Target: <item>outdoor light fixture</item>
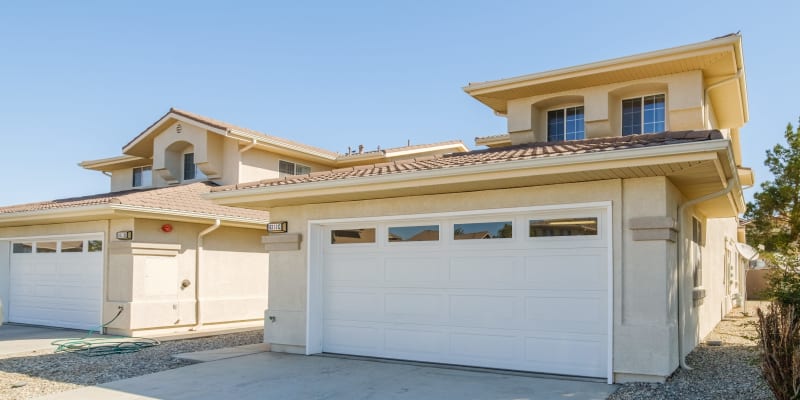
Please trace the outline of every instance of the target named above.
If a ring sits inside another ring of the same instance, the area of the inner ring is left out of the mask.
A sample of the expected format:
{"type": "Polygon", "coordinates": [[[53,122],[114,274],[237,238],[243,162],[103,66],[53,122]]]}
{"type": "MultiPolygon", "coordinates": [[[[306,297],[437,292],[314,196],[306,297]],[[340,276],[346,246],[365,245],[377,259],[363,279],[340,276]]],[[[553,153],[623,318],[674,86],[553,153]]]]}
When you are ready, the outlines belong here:
{"type": "Polygon", "coordinates": [[[288,222],[286,221],[279,221],[277,222],[272,222],[267,224],[267,231],[270,233],[284,233],[288,231],[288,222]]]}

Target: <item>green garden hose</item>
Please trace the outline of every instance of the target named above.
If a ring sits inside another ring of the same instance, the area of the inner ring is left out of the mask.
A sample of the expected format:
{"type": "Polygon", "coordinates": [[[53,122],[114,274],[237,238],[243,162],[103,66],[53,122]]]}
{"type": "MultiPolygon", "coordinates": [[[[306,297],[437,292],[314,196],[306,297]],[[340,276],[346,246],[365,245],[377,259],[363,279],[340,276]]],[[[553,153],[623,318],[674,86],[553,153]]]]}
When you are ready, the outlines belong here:
{"type": "Polygon", "coordinates": [[[76,353],[83,356],[88,357],[104,356],[114,354],[121,354],[134,353],[146,348],[160,345],[159,341],[151,338],[129,337],[116,336],[110,337],[102,337],[90,338],[94,332],[100,333],[104,327],[110,324],[120,316],[124,309],[123,307],[119,307],[118,313],[109,321],[89,331],[87,335],[81,338],[72,338],[55,340],[51,344],[57,346],[55,353],[67,352],[68,353],[76,353]]]}

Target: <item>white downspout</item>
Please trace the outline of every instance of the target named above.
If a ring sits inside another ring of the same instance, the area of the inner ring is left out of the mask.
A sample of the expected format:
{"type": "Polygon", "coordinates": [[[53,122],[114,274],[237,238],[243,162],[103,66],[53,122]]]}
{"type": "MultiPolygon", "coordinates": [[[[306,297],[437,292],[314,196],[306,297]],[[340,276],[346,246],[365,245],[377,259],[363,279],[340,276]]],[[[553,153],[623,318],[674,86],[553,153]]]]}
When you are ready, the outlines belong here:
{"type": "Polygon", "coordinates": [[[195,319],[196,323],[194,327],[191,328],[192,332],[198,330],[202,325],[201,314],[200,281],[201,264],[203,248],[203,237],[220,227],[221,223],[221,219],[216,219],[213,225],[210,226],[199,233],[197,237],[196,257],[195,264],[195,319]]]}
{"type": "Polygon", "coordinates": [[[679,362],[680,367],[687,370],[693,369],[686,364],[683,348],[683,331],[685,327],[683,323],[684,315],[682,304],[685,289],[682,284],[684,268],[686,268],[685,255],[685,242],[686,236],[683,227],[684,215],[686,208],[730,193],[734,187],[735,180],[732,178],[727,181],[726,187],[720,191],[687,201],[678,207],[678,222],[677,220],[678,236],[677,257],[678,261],[677,280],[677,288],[678,294],[677,298],[678,318],[678,340],[679,362]]]}
{"type": "Polygon", "coordinates": [[[254,138],[253,138],[251,143],[250,143],[241,149],[240,148],[239,153],[243,153],[251,149],[257,144],[257,140],[254,138]]]}
{"type": "Polygon", "coordinates": [[[743,69],[738,69],[736,73],[732,76],[723,80],[708,86],[704,91],[703,117],[704,124],[705,124],[707,129],[712,128],[708,119],[708,105],[710,100],[709,95],[710,91],[713,89],[733,80],[740,78],[743,72],[743,69]]]}

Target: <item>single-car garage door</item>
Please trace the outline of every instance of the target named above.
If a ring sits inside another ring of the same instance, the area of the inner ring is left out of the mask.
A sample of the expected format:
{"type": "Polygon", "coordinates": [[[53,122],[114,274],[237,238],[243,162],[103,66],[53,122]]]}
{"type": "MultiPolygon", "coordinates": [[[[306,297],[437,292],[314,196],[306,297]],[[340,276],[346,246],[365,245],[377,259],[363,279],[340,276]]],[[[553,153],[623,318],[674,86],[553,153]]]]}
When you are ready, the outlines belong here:
{"type": "Polygon", "coordinates": [[[103,283],[103,245],[102,236],[71,236],[69,237],[20,239],[12,241],[10,260],[10,295],[8,302],[10,322],[52,326],[80,329],[91,329],[101,324],[102,293],[103,283]]]}
{"type": "Polygon", "coordinates": [[[321,259],[316,262],[321,271],[321,344],[323,352],[594,377],[608,377],[610,354],[609,331],[610,239],[606,228],[610,212],[608,207],[592,208],[459,214],[386,220],[349,221],[332,224],[321,223],[317,229],[321,259]]]}

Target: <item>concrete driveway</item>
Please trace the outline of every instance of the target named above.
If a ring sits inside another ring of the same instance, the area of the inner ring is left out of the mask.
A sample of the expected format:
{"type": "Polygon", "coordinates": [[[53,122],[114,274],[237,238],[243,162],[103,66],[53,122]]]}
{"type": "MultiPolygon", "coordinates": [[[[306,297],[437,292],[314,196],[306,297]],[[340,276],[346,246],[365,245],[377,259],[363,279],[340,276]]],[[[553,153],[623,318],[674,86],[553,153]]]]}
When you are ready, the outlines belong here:
{"type": "Polygon", "coordinates": [[[131,400],[154,399],[168,400],[191,399],[197,400],[230,398],[239,400],[272,399],[290,400],[309,399],[341,400],[362,399],[483,399],[500,400],[567,399],[576,400],[605,399],[616,390],[615,386],[602,383],[541,378],[443,368],[410,364],[264,352],[256,354],[202,363],[162,372],[56,394],[40,398],[52,400],[131,400]]]}
{"type": "Polygon", "coordinates": [[[11,324],[3,324],[0,328],[0,356],[37,351],[35,352],[52,353],[56,347],[51,343],[55,340],[70,338],[80,338],[86,336],[87,331],[35,326],[11,324]]]}

